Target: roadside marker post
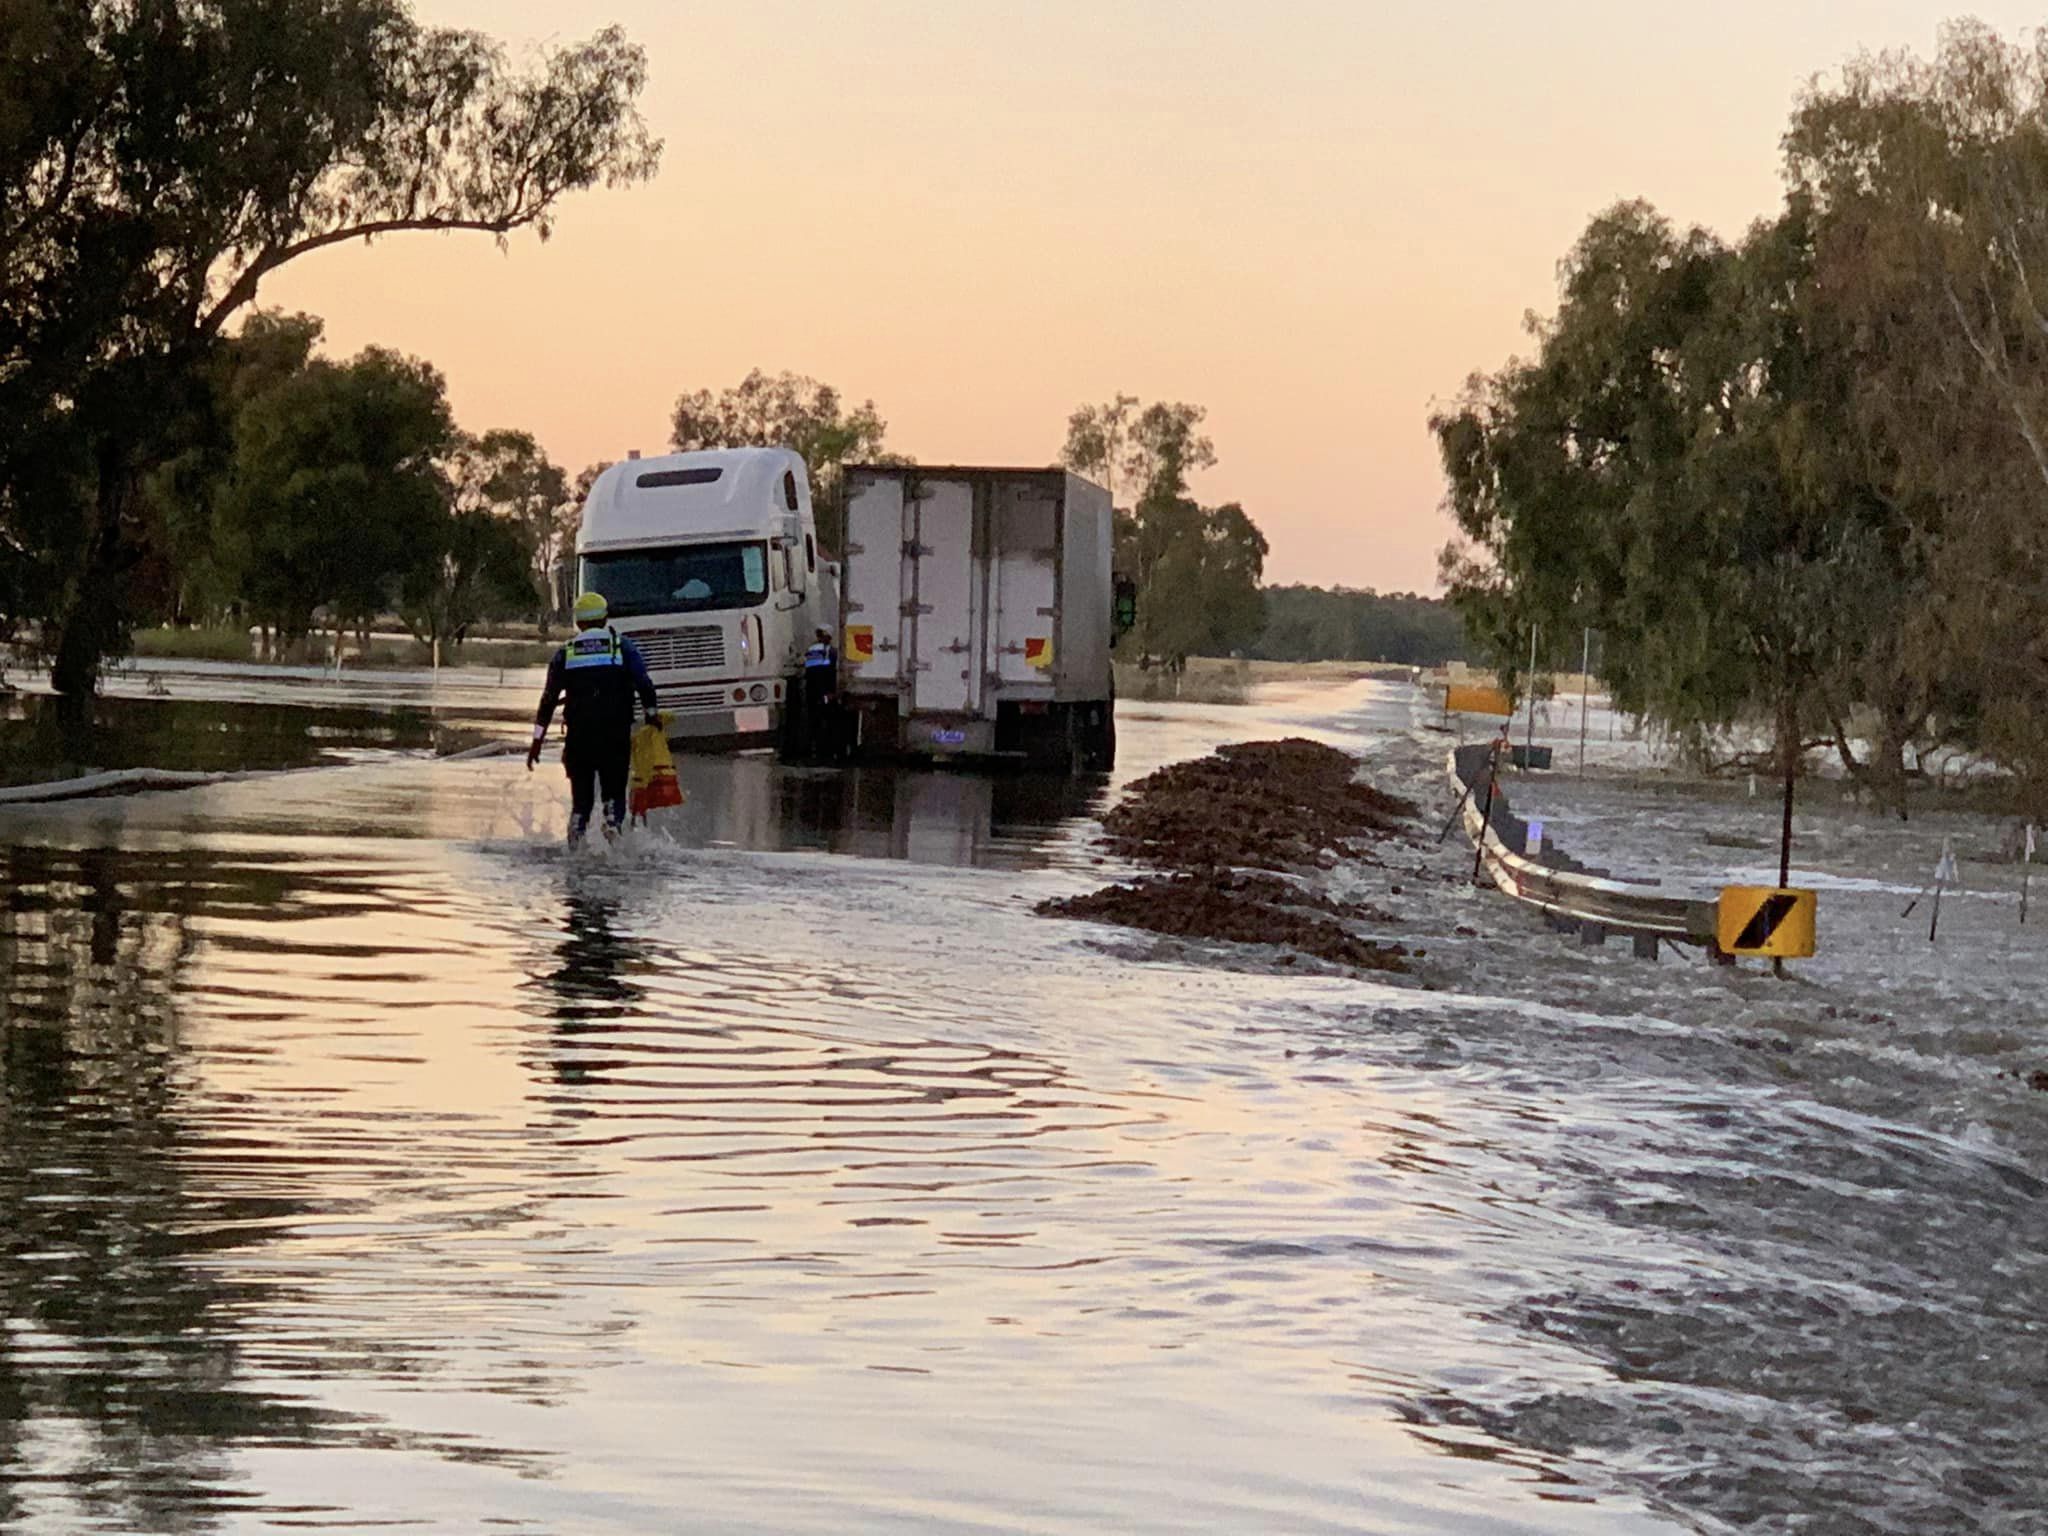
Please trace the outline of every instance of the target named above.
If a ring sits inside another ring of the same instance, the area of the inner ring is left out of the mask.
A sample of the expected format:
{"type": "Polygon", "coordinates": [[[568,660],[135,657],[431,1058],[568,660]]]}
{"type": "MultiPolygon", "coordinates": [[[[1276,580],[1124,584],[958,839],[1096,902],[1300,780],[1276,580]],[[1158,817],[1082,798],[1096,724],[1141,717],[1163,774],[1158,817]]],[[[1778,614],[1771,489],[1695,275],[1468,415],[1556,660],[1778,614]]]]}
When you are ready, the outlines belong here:
{"type": "Polygon", "coordinates": [[[1528,718],[1524,761],[1527,768],[1534,769],[1534,733],[1536,706],[1536,684],[1537,646],[1540,626],[1531,626],[1530,668],[1525,684],[1528,694],[1528,718]]]}
{"type": "Polygon", "coordinates": [[[2026,827],[2022,862],[2023,870],[2019,912],[2019,923],[2025,925],[2027,918],[2031,866],[2036,850],[2036,828],[2030,821],[2026,827]]]}
{"type": "Polygon", "coordinates": [[[1480,884],[1486,850],[1485,839],[1490,826],[1501,753],[1511,745],[1512,716],[1503,722],[1489,756],[1487,790],[1482,810],[1482,820],[1478,835],[1475,839],[1475,861],[1472,879],[1474,884],[1480,884]]]}
{"type": "Polygon", "coordinates": [[[1960,886],[1958,866],[1950,838],[1944,837],[1942,850],[1932,880],[1902,911],[1902,919],[1911,915],[1921,901],[1931,893],[1933,899],[1929,933],[1930,944],[1937,941],[1941,896],[1947,886],[1960,886]]]}
{"type": "Polygon", "coordinates": [[[1587,729],[1590,694],[1590,627],[1583,631],[1582,648],[1582,685],[1578,773],[1581,779],[1585,776],[1587,729]]]}

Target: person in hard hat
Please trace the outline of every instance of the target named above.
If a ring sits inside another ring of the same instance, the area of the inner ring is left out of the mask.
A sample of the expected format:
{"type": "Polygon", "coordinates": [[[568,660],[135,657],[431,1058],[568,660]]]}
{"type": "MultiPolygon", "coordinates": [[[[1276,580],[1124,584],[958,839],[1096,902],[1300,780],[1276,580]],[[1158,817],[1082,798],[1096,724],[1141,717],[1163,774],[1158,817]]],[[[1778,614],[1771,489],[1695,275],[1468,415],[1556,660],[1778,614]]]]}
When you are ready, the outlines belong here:
{"type": "Polygon", "coordinates": [[[659,720],[656,690],[644,661],[634,644],[606,623],[608,607],[604,596],[588,591],[577,598],[573,610],[578,633],[552,656],[527,755],[529,771],[536,765],[557,703],[564,704],[564,763],[573,791],[569,841],[579,841],[587,830],[598,789],[603,794],[605,835],[615,838],[624,825],[636,701],[649,724],[659,720]]]}
{"type": "Polygon", "coordinates": [[[834,742],[833,711],[835,707],[838,657],[829,631],[820,627],[804,656],[803,683],[804,732],[809,755],[814,758],[830,755],[834,742]]]}

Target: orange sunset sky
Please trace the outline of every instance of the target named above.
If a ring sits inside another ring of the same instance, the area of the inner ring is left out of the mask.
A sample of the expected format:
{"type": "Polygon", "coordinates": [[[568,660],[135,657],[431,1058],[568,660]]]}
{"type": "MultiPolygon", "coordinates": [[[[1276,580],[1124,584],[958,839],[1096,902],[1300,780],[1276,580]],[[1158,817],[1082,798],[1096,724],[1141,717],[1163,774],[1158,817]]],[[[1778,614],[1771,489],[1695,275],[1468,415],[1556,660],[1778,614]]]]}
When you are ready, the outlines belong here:
{"type": "MultiPolygon", "coordinates": [[[[426,357],[445,370],[464,427],[525,426],[567,467],[663,447],[678,392],[735,383],[751,367],[807,373],[879,406],[893,447],[928,462],[1046,463],[1058,452],[1070,408],[1117,392],[1205,404],[1220,463],[1195,483],[1204,500],[1240,499],[1270,537],[1269,580],[1435,591],[1436,553],[1449,534],[1427,411],[1522,345],[1524,312],[1553,307],[1555,264],[1594,210],[1632,195],[1731,235],[1777,202],[1780,135],[1797,88],[1864,46],[1931,49],[1948,7],[1895,0],[1729,0],[1708,4],[1470,0],[1460,6],[1295,0],[728,0],[417,0],[422,20],[488,30],[519,52],[620,22],[650,53],[652,79],[642,107],[668,151],[653,185],[568,199],[553,240],[413,236],[318,254],[268,282],[261,301],[322,314],[337,354],[375,341],[426,357]]],[[[1973,11],[2011,35],[2048,18],[2038,7],[1980,3],[1973,11]]]]}

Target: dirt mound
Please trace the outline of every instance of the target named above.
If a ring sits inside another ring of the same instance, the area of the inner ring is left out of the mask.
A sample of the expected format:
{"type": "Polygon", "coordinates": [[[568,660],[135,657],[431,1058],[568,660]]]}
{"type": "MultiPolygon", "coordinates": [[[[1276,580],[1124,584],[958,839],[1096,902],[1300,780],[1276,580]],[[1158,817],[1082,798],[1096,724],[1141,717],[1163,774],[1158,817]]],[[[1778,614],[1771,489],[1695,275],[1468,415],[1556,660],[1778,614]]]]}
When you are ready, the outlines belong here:
{"type": "Polygon", "coordinates": [[[1102,819],[1107,839],[1116,852],[1138,861],[1180,870],[1228,867],[1279,869],[1331,862],[1391,833],[1418,813],[1412,805],[1355,780],[1359,760],[1334,748],[1298,738],[1227,746],[1209,757],[1168,766],[1132,784],[1124,801],[1102,819]]]}
{"type": "Polygon", "coordinates": [[[1282,946],[1329,962],[1377,971],[1405,972],[1405,947],[1360,939],[1339,920],[1342,916],[1384,921],[1387,915],[1367,906],[1341,904],[1272,876],[1182,874],[1144,878],[1075,897],[1043,902],[1038,913],[1105,922],[1175,937],[1282,946]]]}
{"type": "Polygon", "coordinates": [[[1344,752],[1301,738],[1227,746],[1209,757],[1168,766],[1132,784],[1124,800],[1102,818],[1106,841],[1126,858],[1172,871],[1038,906],[1038,913],[1107,922],[1177,937],[1280,946],[1327,961],[1373,971],[1404,971],[1407,949],[1359,938],[1346,921],[1392,922],[1392,916],[1368,906],[1338,902],[1270,871],[1332,865],[1341,857],[1364,857],[1367,844],[1402,833],[1402,823],[1417,814],[1412,805],[1356,780],[1360,761],[1344,752]]]}

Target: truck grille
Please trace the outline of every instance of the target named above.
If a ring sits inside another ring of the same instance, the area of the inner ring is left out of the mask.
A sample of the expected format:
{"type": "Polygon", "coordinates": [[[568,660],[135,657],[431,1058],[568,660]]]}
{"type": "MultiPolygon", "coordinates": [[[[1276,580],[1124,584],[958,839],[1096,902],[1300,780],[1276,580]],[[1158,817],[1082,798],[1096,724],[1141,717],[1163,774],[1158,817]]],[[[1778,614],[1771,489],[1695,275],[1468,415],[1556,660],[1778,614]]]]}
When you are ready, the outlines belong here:
{"type": "Polygon", "coordinates": [[[663,710],[684,713],[716,709],[727,706],[728,694],[723,687],[706,688],[677,688],[657,689],[658,703],[663,710]]]}
{"type": "Polygon", "coordinates": [[[715,624],[633,632],[630,636],[650,670],[660,671],[723,667],[725,660],[724,628],[715,624]]]}

